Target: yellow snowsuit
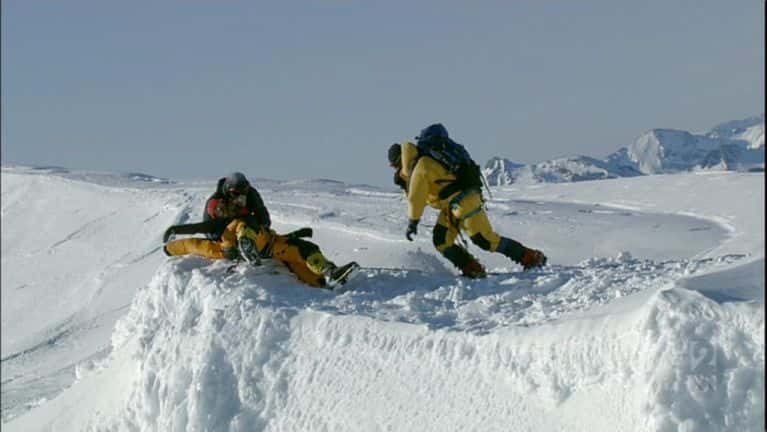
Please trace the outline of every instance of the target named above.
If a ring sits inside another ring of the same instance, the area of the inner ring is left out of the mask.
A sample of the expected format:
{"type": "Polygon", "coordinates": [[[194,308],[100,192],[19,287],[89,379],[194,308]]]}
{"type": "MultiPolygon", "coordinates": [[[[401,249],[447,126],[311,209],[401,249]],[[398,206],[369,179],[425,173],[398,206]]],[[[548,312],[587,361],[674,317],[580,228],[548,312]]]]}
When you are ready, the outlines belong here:
{"type": "Polygon", "coordinates": [[[463,249],[454,244],[460,229],[468,234],[473,243],[485,250],[501,253],[520,263],[525,248],[519,243],[496,233],[490,223],[483,206],[483,200],[480,190],[457,191],[444,198],[440,198],[439,193],[448,184],[457,179],[442,164],[427,156],[418,157],[418,151],[416,145],[410,142],[406,142],[401,145],[401,156],[402,162],[399,176],[407,183],[408,217],[412,220],[420,220],[427,204],[440,211],[433,232],[433,242],[436,248],[459,268],[463,268],[472,257],[463,249]]]}
{"type": "Polygon", "coordinates": [[[190,238],[175,240],[167,243],[166,250],[169,255],[175,256],[191,254],[197,255],[212,259],[222,259],[226,258],[225,250],[237,248],[239,238],[246,236],[254,241],[259,252],[264,256],[270,256],[282,262],[296,275],[298,279],[311,286],[318,287],[323,287],[327,284],[322,271],[329,262],[322,254],[316,244],[297,238],[291,238],[281,235],[270,229],[252,230],[242,219],[234,219],[226,228],[219,241],[197,238],[190,238]]]}
{"type": "Polygon", "coordinates": [[[408,201],[408,217],[412,220],[420,220],[427,204],[440,211],[434,231],[434,243],[438,250],[442,251],[453,244],[459,229],[465,231],[476,244],[485,250],[496,251],[502,238],[494,231],[483,208],[482,196],[479,190],[471,190],[466,192],[458,191],[443,199],[439,198],[439,193],[445,185],[456,180],[455,176],[438,162],[428,156],[421,157],[416,161],[418,151],[414,143],[407,142],[402,145],[402,168],[399,175],[408,183],[407,197],[408,201]]]}

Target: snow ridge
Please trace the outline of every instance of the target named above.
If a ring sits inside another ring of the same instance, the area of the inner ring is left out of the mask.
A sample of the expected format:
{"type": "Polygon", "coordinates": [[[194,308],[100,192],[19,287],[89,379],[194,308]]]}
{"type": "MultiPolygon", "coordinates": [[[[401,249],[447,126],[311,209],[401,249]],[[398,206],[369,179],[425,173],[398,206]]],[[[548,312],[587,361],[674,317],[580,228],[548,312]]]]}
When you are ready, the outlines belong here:
{"type": "MultiPolygon", "coordinates": [[[[266,430],[438,430],[464,428],[537,430],[588,424],[595,430],[756,430],[763,418],[762,323],[744,319],[740,309],[755,309],[757,305],[740,304],[723,307],[701,295],[669,285],[613,304],[608,311],[623,310],[621,318],[606,312],[579,314],[551,323],[542,322],[473,331],[443,323],[439,312],[424,322],[405,322],[395,314],[357,314],[374,294],[351,291],[341,295],[318,290],[302,290],[286,273],[269,280],[259,277],[264,269],[246,269],[230,274],[225,266],[190,257],[163,265],[151,283],[139,292],[130,312],[118,325],[113,338],[114,350],[132,349],[133,375],[117,414],[105,419],[90,420],[90,427],[99,430],[266,430]],[[603,402],[599,420],[583,418],[582,406],[603,402]],[[558,416],[544,414],[556,408],[558,416]]],[[[493,309],[508,300],[487,294],[474,298],[452,292],[453,302],[493,309]]],[[[370,309],[420,309],[402,293],[401,298],[370,309]]],[[[547,296],[538,289],[521,287],[531,302],[537,296],[547,296]]],[[[620,266],[634,261],[626,256],[602,263],[620,266]]],[[[370,271],[366,277],[385,280],[386,271],[370,271]]],[[[485,315],[479,307],[475,319],[485,315]]],[[[97,373],[110,376],[109,368],[97,373]]]]}

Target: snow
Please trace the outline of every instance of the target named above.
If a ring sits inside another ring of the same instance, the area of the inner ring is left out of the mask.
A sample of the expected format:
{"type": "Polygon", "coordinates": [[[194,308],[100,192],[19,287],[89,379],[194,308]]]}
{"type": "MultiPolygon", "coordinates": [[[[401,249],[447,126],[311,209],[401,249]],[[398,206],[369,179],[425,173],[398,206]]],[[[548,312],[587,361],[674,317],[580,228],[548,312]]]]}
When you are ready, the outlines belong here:
{"type": "Polygon", "coordinates": [[[575,183],[495,187],[487,211],[499,231],[550,254],[551,266],[524,274],[506,259],[471,248],[496,274],[480,281],[464,280],[432,249],[430,231],[435,212],[428,212],[415,243],[404,241],[404,202],[397,192],[327,180],[272,181],[254,178],[280,232],[306,225],[314,227],[316,241],[333,261],[355,260],[365,266],[341,293],[307,288],[276,264],[227,272],[228,264],[195,257],[165,258],[158,249],[165,226],[178,221],[195,220],[216,181],[146,181],[144,177],[6,167],[2,171],[2,397],[4,429],[24,431],[47,430],[249,431],[258,430],[647,430],[676,431],[761,430],[764,425],[764,174],[724,172],[647,176],[575,183]]]}
{"type": "Polygon", "coordinates": [[[730,172],[719,171],[688,174],[660,175],[595,182],[548,185],[544,188],[530,186],[510,187],[511,196],[523,196],[531,200],[578,203],[623,208],[639,212],[658,212],[696,217],[718,225],[727,231],[727,238],[715,247],[698,253],[695,257],[709,257],[730,254],[746,254],[753,257],[764,256],[764,227],[765,213],[763,204],[765,193],[764,177],[762,173],[734,174],[730,172]]]}

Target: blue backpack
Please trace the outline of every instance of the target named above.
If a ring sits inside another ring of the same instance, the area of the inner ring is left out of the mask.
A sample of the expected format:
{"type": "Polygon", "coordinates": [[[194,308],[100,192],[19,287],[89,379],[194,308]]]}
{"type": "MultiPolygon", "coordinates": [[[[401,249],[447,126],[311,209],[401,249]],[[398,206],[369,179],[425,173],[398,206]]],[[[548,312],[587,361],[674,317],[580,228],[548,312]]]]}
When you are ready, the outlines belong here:
{"type": "Polygon", "coordinates": [[[425,128],[416,139],[419,156],[427,156],[435,160],[456,177],[456,181],[451,181],[440,191],[439,196],[443,199],[460,190],[477,189],[481,190],[483,185],[481,171],[479,167],[473,160],[464,146],[452,140],[448,135],[446,128],[441,124],[437,123],[425,128]]]}

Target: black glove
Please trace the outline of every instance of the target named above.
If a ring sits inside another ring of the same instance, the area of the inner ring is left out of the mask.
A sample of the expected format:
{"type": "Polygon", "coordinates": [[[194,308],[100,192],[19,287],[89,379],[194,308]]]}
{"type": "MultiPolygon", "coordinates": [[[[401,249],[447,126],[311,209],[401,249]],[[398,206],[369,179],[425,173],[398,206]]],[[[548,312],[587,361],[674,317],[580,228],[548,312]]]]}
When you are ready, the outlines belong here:
{"type": "Polygon", "coordinates": [[[171,236],[175,235],[175,228],[174,226],[170,226],[165,232],[163,236],[163,242],[166,243],[168,242],[171,237],[171,236]]]}
{"type": "Polygon", "coordinates": [[[412,236],[417,234],[417,228],[419,221],[420,220],[412,220],[412,218],[409,222],[406,232],[405,236],[409,241],[413,241],[412,236]]]}

